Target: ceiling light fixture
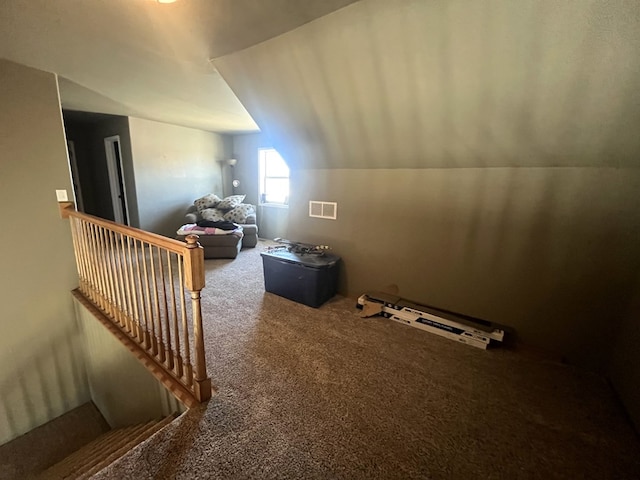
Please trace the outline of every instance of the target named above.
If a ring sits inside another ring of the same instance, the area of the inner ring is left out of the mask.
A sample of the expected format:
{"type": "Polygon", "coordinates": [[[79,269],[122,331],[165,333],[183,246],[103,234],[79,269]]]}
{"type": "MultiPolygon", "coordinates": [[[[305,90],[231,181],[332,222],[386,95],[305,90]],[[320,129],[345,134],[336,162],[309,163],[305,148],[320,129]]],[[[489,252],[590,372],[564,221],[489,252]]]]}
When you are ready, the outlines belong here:
{"type": "Polygon", "coordinates": [[[158,3],[164,4],[168,4],[176,2],[178,0],[157,0],[158,3]]]}

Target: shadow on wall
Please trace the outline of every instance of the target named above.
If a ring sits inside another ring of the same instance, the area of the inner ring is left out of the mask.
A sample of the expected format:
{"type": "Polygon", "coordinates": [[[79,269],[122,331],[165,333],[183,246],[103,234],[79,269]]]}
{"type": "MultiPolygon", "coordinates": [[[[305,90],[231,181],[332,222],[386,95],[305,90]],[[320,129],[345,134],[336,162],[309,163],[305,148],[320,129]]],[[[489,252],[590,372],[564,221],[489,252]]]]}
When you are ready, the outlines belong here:
{"type": "MultiPolygon", "coordinates": [[[[70,327],[53,337],[45,333],[29,344],[22,347],[31,351],[28,360],[14,366],[11,375],[0,380],[0,445],[74,408],[80,404],[90,400],[87,381],[81,356],[80,333],[78,329],[70,327]]],[[[8,363],[16,360],[6,359],[8,363]]]]}
{"type": "Polygon", "coordinates": [[[155,233],[171,238],[175,238],[177,230],[186,222],[185,216],[190,205],[187,204],[183,205],[173,206],[172,208],[162,211],[159,216],[154,219],[153,223],[146,225],[142,229],[155,233]]]}
{"type": "Polygon", "coordinates": [[[257,206],[257,220],[259,228],[259,234],[260,238],[273,239],[277,237],[288,238],[289,214],[289,208],[262,206],[257,206]]]}
{"type": "Polygon", "coordinates": [[[292,200],[290,234],[295,240],[329,245],[343,258],[345,275],[339,289],[352,297],[395,282],[405,297],[514,327],[525,342],[585,359],[598,357],[611,339],[611,320],[619,317],[640,265],[640,248],[635,240],[640,232],[640,222],[633,206],[640,178],[635,169],[524,168],[461,169],[317,170],[295,172],[296,198],[292,200]],[[313,199],[327,199],[340,204],[337,221],[308,218],[307,201],[313,199]]]}

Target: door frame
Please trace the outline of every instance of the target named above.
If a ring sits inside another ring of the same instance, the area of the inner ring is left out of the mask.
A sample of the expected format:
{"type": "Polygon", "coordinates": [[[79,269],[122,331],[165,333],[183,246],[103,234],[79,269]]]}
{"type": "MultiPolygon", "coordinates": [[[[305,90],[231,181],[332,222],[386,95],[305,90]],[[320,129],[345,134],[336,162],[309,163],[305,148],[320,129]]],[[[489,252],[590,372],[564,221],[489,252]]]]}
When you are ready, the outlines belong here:
{"type": "Polygon", "coordinates": [[[84,212],[84,203],[82,193],[82,189],[77,162],[75,149],[75,145],[73,140],[67,140],[67,145],[69,160],[72,182],[76,204],[76,209],[81,212],[84,212]]]}
{"type": "Polygon", "coordinates": [[[129,210],[128,206],[122,158],[120,136],[116,135],[104,138],[104,141],[112,203],[115,222],[128,225],[129,223],[129,210]]]}

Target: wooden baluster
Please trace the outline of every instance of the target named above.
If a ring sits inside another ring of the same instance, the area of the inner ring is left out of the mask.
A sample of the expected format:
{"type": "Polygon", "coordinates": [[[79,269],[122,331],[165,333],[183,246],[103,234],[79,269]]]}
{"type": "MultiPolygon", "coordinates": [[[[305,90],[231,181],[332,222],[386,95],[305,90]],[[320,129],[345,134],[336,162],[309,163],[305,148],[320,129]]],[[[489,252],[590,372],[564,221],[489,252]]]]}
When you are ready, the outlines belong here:
{"type": "MultiPolygon", "coordinates": [[[[168,368],[173,370],[174,364],[174,359],[172,346],[171,325],[169,305],[169,299],[167,289],[167,283],[163,259],[158,246],[158,259],[160,267],[160,272],[162,283],[164,306],[164,319],[165,347],[166,357],[165,361],[168,368]]],[[[167,253],[167,269],[170,273],[170,258],[168,250],[167,253]]]]}
{"type": "Polygon", "coordinates": [[[129,282],[129,262],[126,254],[125,241],[128,243],[128,238],[120,232],[120,244],[121,248],[120,252],[121,268],[124,282],[124,287],[128,332],[131,336],[135,336],[135,329],[131,293],[131,286],[129,282]]]}
{"type": "Polygon", "coordinates": [[[85,221],[85,232],[88,242],[88,258],[89,266],[94,287],[99,294],[99,299],[98,303],[106,314],[109,312],[109,306],[107,301],[108,297],[108,292],[106,284],[106,273],[104,270],[104,262],[100,254],[99,245],[99,234],[98,227],[85,221]]]}
{"type": "Polygon", "coordinates": [[[78,235],[80,236],[82,245],[82,260],[84,267],[87,283],[87,290],[83,293],[95,303],[100,306],[100,298],[98,294],[98,288],[94,274],[93,261],[92,263],[93,248],[93,239],[88,230],[87,222],[78,219],[78,235]]]}
{"type": "Polygon", "coordinates": [[[152,274],[152,279],[154,298],[155,314],[152,320],[155,327],[155,339],[157,347],[155,353],[157,355],[161,362],[164,362],[165,356],[163,341],[161,315],[158,291],[157,278],[155,268],[155,264],[153,252],[153,248],[150,244],[150,262],[152,274]]]}
{"type": "Polygon", "coordinates": [[[129,309],[127,301],[125,278],[126,278],[124,268],[124,262],[121,255],[122,249],[121,240],[118,233],[114,231],[113,233],[114,245],[114,256],[119,287],[120,306],[121,316],[123,324],[123,327],[127,333],[131,331],[132,327],[130,321],[129,309]]]}
{"type": "Polygon", "coordinates": [[[115,314],[115,311],[113,303],[112,284],[112,277],[110,273],[109,265],[105,241],[105,233],[103,228],[98,226],[93,226],[96,234],[95,239],[96,246],[95,251],[94,265],[98,268],[101,273],[103,283],[105,288],[103,293],[108,314],[113,318],[115,314]]]}
{"type": "Polygon", "coordinates": [[[187,244],[185,254],[185,263],[186,285],[189,290],[192,301],[192,308],[194,335],[195,363],[194,381],[193,390],[199,402],[203,402],[211,397],[211,380],[207,377],[202,322],[200,292],[205,287],[204,276],[204,256],[202,247],[198,243],[198,235],[188,235],[186,238],[187,244]]]}
{"type": "Polygon", "coordinates": [[[85,281],[85,289],[84,293],[95,302],[100,302],[99,288],[98,287],[91,261],[92,259],[92,238],[89,234],[87,229],[88,225],[82,221],[78,221],[79,242],[81,245],[81,257],[83,266],[85,281]]]}
{"type": "Polygon", "coordinates": [[[119,306],[120,311],[122,328],[127,332],[131,329],[126,298],[126,288],[124,282],[123,267],[123,263],[118,246],[119,242],[118,235],[116,232],[111,232],[113,247],[113,255],[116,269],[118,286],[119,306]]]}
{"type": "Polygon", "coordinates": [[[103,309],[106,314],[110,316],[111,314],[111,303],[109,299],[110,292],[109,281],[109,277],[107,269],[107,264],[105,260],[104,245],[104,240],[102,228],[96,225],[90,225],[91,230],[93,230],[93,262],[99,277],[100,291],[100,295],[103,299],[103,309]]]}
{"type": "MultiPolygon", "coordinates": [[[[149,284],[149,274],[147,266],[147,255],[145,249],[145,243],[142,243],[142,254],[143,261],[146,299],[147,325],[146,342],[148,351],[155,356],[157,353],[157,346],[155,334],[154,313],[152,308],[150,287],[149,284]]],[[[149,252],[151,252],[151,245],[149,245],[149,252]]]]}
{"type": "MultiPolygon", "coordinates": [[[[172,313],[173,321],[173,327],[174,333],[173,337],[174,343],[173,357],[174,361],[173,368],[175,374],[180,378],[182,377],[182,360],[180,350],[180,340],[177,308],[175,292],[175,276],[173,272],[171,257],[171,253],[167,250],[167,260],[169,275],[171,282],[170,288],[171,296],[172,313]]],[[[180,261],[179,257],[176,255],[178,262],[180,261]]]]}
{"type": "Polygon", "coordinates": [[[113,276],[111,266],[107,245],[107,236],[103,227],[97,227],[98,231],[98,254],[100,257],[104,272],[104,279],[106,287],[106,298],[108,301],[108,312],[112,320],[116,320],[116,314],[117,314],[114,302],[115,291],[114,288],[113,276]]]}
{"type": "Polygon", "coordinates": [[[171,343],[170,324],[169,313],[168,298],[167,294],[165,272],[163,258],[159,247],[157,247],[158,257],[159,275],[162,282],[163,305],[164,321],[161,313],[158,318],[160,325],[160,330],[163,331],[164,337],[164,341],[161,334],[161,338],[165,357],[163,360],[171,370],[173,367],[173,358],[171,348],[171,343]]]}
{"type": "Polygon", "coordinates": [[[99,305],[102,305],[102,309],[107,308],[105,290],[100,286],[101,276],[105,274],[102,273],[101,262],[97,252],[97,248],[96,227],[88,223],[84,222],[84,233],[87,244],[87,268],[93,292],[93,298],[96,298],[99,305]]]}
{"type": "Polygon", "coordinates": [[[127,289],[127,296],[129,307],[130,323],[131,327],[130,336],[136,340],[138,336],[138,321],[135,310],[135,286],[133,282],[133,277],[132,273],[133,269],[133,265],[131,255],[131,238],[128,236],[124,236],[123,251],[123,256],[126,267],[124,273],[126,279],[127,289]]]}
{"type": "Polygon", "coordinates": [[[118,282],[117,268],[114,254],[116,249],[115,248],[113,238],[113,232],[110,230],[106,230],[107,238],[107,249],[111,270],[111,276],[113,280],[113,299],[115,307],[115,316],[116,322],[120,327],[124,326],[122,314],[120,295],[120,286],[118,282]]]}
{"type": "MultiPolygon", "coordinates": [[[[135,337],[139,342],[142,337],[141,332],[141,323],[138,302],[139,289],[135,281],[134,268],[134,262],[132,254],[131,244],[136,242],[135,238],[127,237],[127,246],[129,270],[130,281],[131,289],[132,289],[131,294],[133,305],[133,312],[135,323],[135,337]]],[[[136,257],[135,265],[139,265],[136,257]]]]}
{"type": "Polygon", "coordinates": [[[81,266],[82,276],[81,291],[89,298],[96,298],[97,290],[93,284],[93,280],[91,276],[91,272],[89,266],[89,254],[90,240],[85,232],[84,223],[82,220],[71,217],[72,223],[75,232],[78,251],[78,258],[81,266]]]}
{"type": "Polygon", "coordinates": [[[140,252],[138,249],[138,241],[134,244],[137,261],[137,271],[138,283],[140,287],[140,296],[141,318],[143,318],[143,336],[141,340],[147,350],[150,348],[150,342],[148,322],[149,314],[147,308],[147,304],[145,301],[145,291],[147,291],[143,283],[142,273],[140,268],[140,264],[142,261],[145,281],[146,283],[146,266],[144,248],[144,243],[139,240],[140,248],[140,252]]]}
{"type": "Polygon", "coordinates": [[[84,221],[80,221],[80,229],[82,237],[82,242],[84,245],[84,261],[88,279],[90,286],[89,296],[98,307],[102,307],[102,300],[100,297],[100,290],[96,276],[94,261],[93,246],[94,238],[89,229],[89,225],[84,221]]]}
{"type": "Polygon", "coordinates": [[[108,298],[107,293],[107,288],[105,284],[106,279],[104,269],[103,261],[98,252],[98,235],[96,226],[87,222],[83,222],[84,235],[87,243],[87,255],[86,260],[89,273],[95,294],[97,298],[97,305],[105,312],[109,312],[108,298]]]}
{"type": "Polygon", "coordinates": [[[101,292],[104,304],[103,309],[108,315],[112,315],[112,309],[111,305],[109,279],[103,245],[103,241],[101,228],[95,225],[89,224],[90,233],[92,240],[92,258],[91,262],[96,270],[95,271],[98,275],[99,281],[102,285],[101,292]]]}
{"type": "Polygon", "coordinates": [[[191,349],[189,337],[187,315],[185,297],[185,288],[186,288],[183,270],[184,257],[182,255],[178,257],[179,285],[181,308],[181,321],[183,329],[184,349],[184,370],[182,378],[184,379],[187,386],[191,387],[193,382],[193,371],[191,361],[191,349]]]}
{"type": "Polygon", "coordinates": [[[77,239],[76,229],[74,223],[75,218],[70,218],[70,225],[72,238],[72,242],[74,249],[74,254],[76,261],[77,272],[79,277],[79,281],[82,287],[84,277],[82,269],[80,264],[79,257],[79,250],[77,239]]]}
{"type": "Polygon", "coordinates": [[[81,258],[82,254],[82,248],[80,243],[79,234],[77,230],[77,224],[78,220],[72,217],[70,220],[70,226],[72,234],[72,240],[76,262],[77,270],[79,278],[80,284],[80,289],[83,293],[87,294],[87,286],[86,275],[83,262],[81,258]]]}

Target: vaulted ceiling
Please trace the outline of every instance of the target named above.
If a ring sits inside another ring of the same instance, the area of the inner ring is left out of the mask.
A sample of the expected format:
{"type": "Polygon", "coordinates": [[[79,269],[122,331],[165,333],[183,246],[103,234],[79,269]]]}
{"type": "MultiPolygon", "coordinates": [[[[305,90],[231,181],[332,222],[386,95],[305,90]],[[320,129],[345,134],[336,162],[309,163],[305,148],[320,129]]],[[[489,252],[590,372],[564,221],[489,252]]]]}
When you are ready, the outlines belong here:
{"type": "Polygon", "coordinates": [[[288,161],[315,168],[603,167],[640,166],[640,11],[637,2],[605,2],[585,0],[507,0],[485,1],[457,0],[363,0],[278,37],[216,60],[216,66],[246,107],[288,161]]]}
{"type": "Polygon", "coordinates": [[[0,57],[59,75],[63,106],[69,109],[135,116],[221,132],[255,131],[259,128],[224,80],[220,76],[210,60],[248,47],[279,35],[351,3],[356,0],[180,0],[171,4],[161,4],[154,0],[1,0],[0,5],[0,57]]]}
{"type": "Polygon", "coordinates": [[[261,128],[292,166],[319,168],[606,167],[640,166],[640,12],[635,1],[602,2],[594,0],[498,0],[487,2],[460,0],[181,0],[167,5],[151,0],[2,0],[0,7],[0,57],[59,74],[64,108],[129,115],[221,132],[248,132],[261,128]]]}

